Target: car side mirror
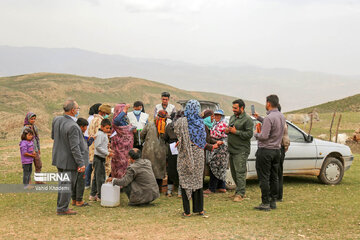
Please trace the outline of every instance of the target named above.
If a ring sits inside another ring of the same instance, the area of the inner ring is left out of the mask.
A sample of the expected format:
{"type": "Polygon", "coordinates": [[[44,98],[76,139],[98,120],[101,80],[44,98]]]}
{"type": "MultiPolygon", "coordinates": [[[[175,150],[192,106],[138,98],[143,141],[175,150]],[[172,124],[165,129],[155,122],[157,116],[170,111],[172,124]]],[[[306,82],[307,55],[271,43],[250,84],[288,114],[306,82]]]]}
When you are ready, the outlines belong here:
{"type": "Polygon", "coordinates": [[[309,135],[306,135],[305,138],[306,142],[310,143],[313,142],[313,136],[309,135]]]}

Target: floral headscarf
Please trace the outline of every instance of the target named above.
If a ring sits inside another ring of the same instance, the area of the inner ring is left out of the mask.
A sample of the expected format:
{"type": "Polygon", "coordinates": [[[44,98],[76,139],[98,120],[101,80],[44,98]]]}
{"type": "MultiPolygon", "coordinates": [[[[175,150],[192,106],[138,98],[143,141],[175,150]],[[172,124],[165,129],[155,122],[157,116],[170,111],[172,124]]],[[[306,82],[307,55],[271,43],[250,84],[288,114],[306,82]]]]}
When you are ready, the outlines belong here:
{"type": "Polygon", "coordinates": [[[36,116],[36,114],[32,112],[28,112],[25,117],[24,122],[24,126],[29,125],[31,125],[31,123],[29,122],[32,117],[35,116],[36,116]]]}
{"type": "Polygon", "coordinates": [[[189,100],[186,105],[184,114],[187,119],[188,123],[188,127],[190,139],[192,143],[201,148],[204,149],[206,145],[206,137],[205,126],[203,120],[199,115],[200,111],[200,103],[196,100],[189,100]]]}

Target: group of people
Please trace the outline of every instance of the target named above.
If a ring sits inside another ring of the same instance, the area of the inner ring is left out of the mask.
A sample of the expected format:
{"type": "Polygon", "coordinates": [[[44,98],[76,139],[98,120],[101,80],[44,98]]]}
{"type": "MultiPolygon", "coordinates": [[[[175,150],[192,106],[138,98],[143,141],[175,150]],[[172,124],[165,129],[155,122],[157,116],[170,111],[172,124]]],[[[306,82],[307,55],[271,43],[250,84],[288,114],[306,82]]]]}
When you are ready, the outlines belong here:
{"type": "MultiPolygon", "coordinates": [[[[182,198],[184,212],[183,217],[191,216],[190,199],[193,203],[193,213],[207,217],[204,210],[204,196],[217,192],[226,193],[226,173],[229,166],[236,186],[233,201],[239,202],[246,198],[246,186],[247,160],[250,153],[251,139],[254,135],[259,145],[256,155],[256,166],[262,194],[262,202],[256,209],[268,211],[276,208],[276,201],[282,200],[282,187],[278,187],[282,180],[282,164],[285,152],[289,145],[284,117],[280,112],[279,98],[275,95],[271,95],[266,98],[267,117],[261,118],[256,112],[252,115],[262,122],[262,126],[257,125],[254,132],[254,121],[245,111],[245,102],[240,99],[233,101],[233,114],[228,124],[225,120],[225,113],[220,109],[215,111],[208,109],[202,112],[200,104],[197,100],[189,100],[183,110],[176,110],[174,105],[169,103],[170,94],[164,91],[161,95],[162,103],[155,106],[153,120],[149,119],[149,114],[145,113],[144,104],[140,101],[134,102],[132,112],[129,104],[116,104],[113,109],[109,104],[94,104],[90,109],[88,119],[78,118],[80,109],[76,101],[68,100],[63,104],[64,115],[53,118],[51,137],[54,141],[52,157],[52,162],[59,172],[69,172],[71,176],[70,181],[60,181],[59,186],[71,184],[71,192],[58,191],[57,215],[71,215],[77,213],[68,207],[72,198],[72,205],[81,207],[89,205],[83,199],[84,189],[91,187],[89,201],[101,201],[101,187],[105,181],[121,186],[129,198],[129,205],[148,204],[160,196],[163,181],[167,176],[167,196],[172,196],[177,186],[177,195],[182,198]],[[210,180],[208,189],[203,191],[205,167],[209,170],[210,180]]],[[[21,150],[24,173],[24,185],[29,177],[29,172],[26,159],[40,159],[40,148],[36,126],[31,122],[23,127],[21,150]],[[26,145],[22,141],[33,142],[26,145]]],[[[29,113],[26,118],[29,122],[35,114],[29,113]]]]}

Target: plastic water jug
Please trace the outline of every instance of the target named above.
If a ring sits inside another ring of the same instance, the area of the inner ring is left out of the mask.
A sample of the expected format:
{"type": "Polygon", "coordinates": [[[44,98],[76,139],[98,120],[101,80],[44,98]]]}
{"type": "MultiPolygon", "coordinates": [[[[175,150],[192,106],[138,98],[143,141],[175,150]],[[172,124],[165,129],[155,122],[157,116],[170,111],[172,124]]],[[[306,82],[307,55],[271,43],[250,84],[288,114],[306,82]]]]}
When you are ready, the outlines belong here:
{"type": "Polygon", "coordinates": [[[112,183],[103,183],[101,189],[101,206],[108,207],[116,207],[120,205],[120,187],[118,186],[113,186],[112,183]]]}

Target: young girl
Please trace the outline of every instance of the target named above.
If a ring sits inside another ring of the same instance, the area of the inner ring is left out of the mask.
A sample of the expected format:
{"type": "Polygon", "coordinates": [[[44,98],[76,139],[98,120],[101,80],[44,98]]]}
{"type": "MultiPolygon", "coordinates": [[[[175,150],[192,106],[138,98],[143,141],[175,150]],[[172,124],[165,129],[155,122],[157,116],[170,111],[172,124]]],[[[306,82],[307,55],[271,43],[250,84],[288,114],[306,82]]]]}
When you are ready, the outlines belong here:
{"type": "Polygon", "coordinates": [[[24,130],[21,137],[21,141],[19,145],[20,147],[21,159],[23,171],[23,179],[24,189],[26,189],[30,187],[29,185],[31,177],[32,169],[32,165],[33,161],[36,156],[36,152],[34,150],[33,138],[33,134],[32,130],[27,128],[28,129],[24,129],[24,130]]]}
{"type": "MultiPolygon", "coordinates": [[[[40,173],[42,168],[42,164],[40,156],[40,141],[39,137],[38,130],[37,126],[35,124],[36,118],[36,114],[31,112],[27,113],[24,120],[24,124],[23,131],[27,128],[29,128],[33,133],[33,138],[34,150],[36,154],[34,160],[35,171],[36,173],[40,173]]],[[[41,184],[43,182],[36,182],[37,184],[41,184]]]]}

